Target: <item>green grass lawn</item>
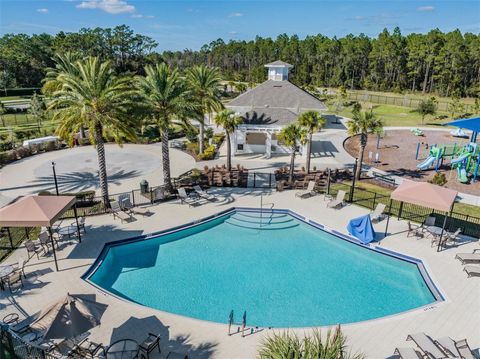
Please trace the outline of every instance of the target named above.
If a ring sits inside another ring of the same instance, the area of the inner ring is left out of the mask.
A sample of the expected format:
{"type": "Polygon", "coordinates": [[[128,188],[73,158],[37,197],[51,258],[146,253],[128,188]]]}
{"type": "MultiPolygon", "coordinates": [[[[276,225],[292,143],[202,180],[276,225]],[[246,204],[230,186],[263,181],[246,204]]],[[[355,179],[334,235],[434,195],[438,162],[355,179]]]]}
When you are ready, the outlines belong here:
{"type": "MultiPolygon", "coordinates": [[[[450,119],[442,120],[433,120],[432,116],[428,116],[426,117],[423,125],[421,116],[411,108],[392,105],[380,105],[368,103],[361,103],[363,109],[368,109],[372,108],[374,113],[380,118],[384,120],[384,126],[403,126],[408,127],[419,126],[438,126],[445,122],[451,121],[450,119]]],[[[352,117],[352,106],[344,107],[339,113],[339,115],[350,118],[352,117]]],[[[333,101],[329,101],[327,104],[331,113],[334,113],[333,105],[333,101]]],[[[446,113],[438,112],[436,116],[443,115],[447,115],[446,113]]]]}

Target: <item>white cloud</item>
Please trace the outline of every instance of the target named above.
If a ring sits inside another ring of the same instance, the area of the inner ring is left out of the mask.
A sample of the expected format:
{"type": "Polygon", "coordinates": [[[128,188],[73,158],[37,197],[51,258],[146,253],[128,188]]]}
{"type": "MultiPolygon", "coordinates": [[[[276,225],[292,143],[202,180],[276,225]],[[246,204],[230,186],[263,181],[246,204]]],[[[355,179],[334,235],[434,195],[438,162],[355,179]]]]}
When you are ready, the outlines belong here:
{"type": "Polygon", "coordinates": [[[135,7],[122,0],[86,0],[75,6],[80,9],[99,9],[111,14],[131,13],[135,13],[135,7]]]}
{"type": "Polygon", "coordinates": [[[420,12],[430,12],[435,10],[434,6],[420,6],[419,8],[418,6],[416,10],[420,12]]]}
{"type": "Polygon", "coordinates": [[[45,14],[46,12],[47,14],[49,10],[46,8],[41,8],[37,9],[37,12],[45,14]]]}
{"type": "Polygon", "coordinates": [[[152,15],[135,14],[134,14],[132,14],[131,17],[134,18],[140,18],[151,19],[155,17],[152,15]]]}
{"type": "Polygon", "coordinates": [[[236,35],[239,33],[236,31],[229,31],[229,34],[232,35],[236,35]]]}
{"type": "Polygon", "coordinates": [[[233,12],[235,13],[231,13],[227,16],[230,17],[242,17],[243,15],[243,13],[237,12],[233,12]]]}

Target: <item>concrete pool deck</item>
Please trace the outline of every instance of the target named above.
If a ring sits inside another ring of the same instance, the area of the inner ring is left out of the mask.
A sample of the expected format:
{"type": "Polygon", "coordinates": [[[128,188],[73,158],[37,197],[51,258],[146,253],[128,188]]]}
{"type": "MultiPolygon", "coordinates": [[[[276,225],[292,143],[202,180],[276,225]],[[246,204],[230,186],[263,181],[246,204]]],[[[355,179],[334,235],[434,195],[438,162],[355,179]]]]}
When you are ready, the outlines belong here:
{"type": "MultiPolygon", "coordinates": [[[[259,207],[262,194],[264,204],[273,203],[276,208],[290,209],[301,215],[344,233],[349,219],[367,213],[367,209],[350,205],[338,211],[326,208],[326,202],[322,196],[301,200],[295,197],[294,191],[278,192],[238,189],[211,189],[219,195],[219,201],[192,208],[174,201],[150,207],[155,215],[148,217],[136,216],[136,221],[122,224],[110,215],[88,217],[86,223],[87,231],[81,244],[62,245],[58,252],[60,272],[55,272],[51,256],[31,259],[26,268],[27,278],[24,288],[17,291],[11,297],[8,290],[0,293],[0,316],[19,310],[31,315],[67,293],[96,293],[98,300],[109,305],[100,326],[92,330],[91,339],[107,344],[114,340],[125,338],[142,340],[149,331],[161,333],[162,359],[172,350],[188,353],[190,358],[253,358],[262,339],[273,331],[267,329],[244,338],[239,335],[227,336],[227,326],[193,319],[163,312],[125,301],[103,293],[85,281],[81,277],[98,256],[105,242],[123,239],[183,224],[234,207],[259,207]]],[[[391,235],[381,241],[381,247],[421,259],[446,300],[428,307],[376,320],[341,326],[348,339],[349,348],[364,353],[370,358],[385,358],[391,356],[396,346],[413,346],[412,342],[404,341],[409,333],[424,332],[435,338],[449,336],[457,340],[466,338],[473,349],[480,348],[480,278],[467,278],[459,261],[454,259],[456,252],[470,252],[479,246],[478,241],[466,241],[459,246],[437,253],[435,248],[431,248],[429,239],[406,238],[407,222],[391,219],[389,228],[391,235]]],[[[26,255],[26,250],[20,247],[4,263],[13,263],[26,255]]],[[[377,232],[383,233],[385,221],[375,225],[377,232]]],[[[312,331],[308,328],[293,330],[300,335],[312,331]]]]}

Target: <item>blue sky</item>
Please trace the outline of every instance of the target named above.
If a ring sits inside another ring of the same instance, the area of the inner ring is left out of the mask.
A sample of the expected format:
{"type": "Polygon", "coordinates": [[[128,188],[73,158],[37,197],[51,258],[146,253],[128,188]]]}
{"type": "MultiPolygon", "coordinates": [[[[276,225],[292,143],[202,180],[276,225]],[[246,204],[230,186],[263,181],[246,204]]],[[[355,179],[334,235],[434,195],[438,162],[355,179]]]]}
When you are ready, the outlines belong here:
{"type": "Polygon", "coordinates": [[[83,27],[112,27],[123,24],[129,25],[136,32],[150,36],[159,43],[158,50],[181,50],[186,48],[199,49],[202,45],[218,38],[249,40],[257,35],[275,37],[280,33],[297,34],[301,37],[311,34],[321,33],[330,36],[341,37],[349,33],[375,36],[385,27],[392,29],[398,25],[404,34],[415,32],[424,32],[437,27],[443,31],[450,31],[457,28],[464,32],[480,33],[480,0],[434,1],[404,0],[311,1],[278,1],[268,0],[260,1],[246,0],[242,1],[224,0],[211,1],[117,0],[0,0],[0,34],[11,33],[25,33],[29,34],[45,32],[53,34],[59,31],[77,31],[83,27]]]}

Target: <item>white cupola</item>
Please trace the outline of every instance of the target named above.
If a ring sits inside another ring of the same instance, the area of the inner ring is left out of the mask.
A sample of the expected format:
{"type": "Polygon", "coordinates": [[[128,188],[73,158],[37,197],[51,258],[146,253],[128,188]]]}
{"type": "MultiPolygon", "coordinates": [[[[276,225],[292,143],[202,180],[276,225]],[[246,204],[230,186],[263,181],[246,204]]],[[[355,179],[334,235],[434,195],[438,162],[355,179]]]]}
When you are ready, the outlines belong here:
{"type": "Polygon", "coordinates": [[[293,65],[278,60],[271,63],[265,65],[268,69],[268,80],[279,81],[287,81],[288,77],[289,69],[293,68],[293,65]]]}

